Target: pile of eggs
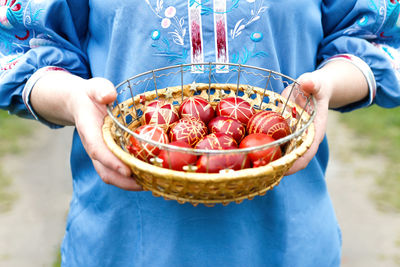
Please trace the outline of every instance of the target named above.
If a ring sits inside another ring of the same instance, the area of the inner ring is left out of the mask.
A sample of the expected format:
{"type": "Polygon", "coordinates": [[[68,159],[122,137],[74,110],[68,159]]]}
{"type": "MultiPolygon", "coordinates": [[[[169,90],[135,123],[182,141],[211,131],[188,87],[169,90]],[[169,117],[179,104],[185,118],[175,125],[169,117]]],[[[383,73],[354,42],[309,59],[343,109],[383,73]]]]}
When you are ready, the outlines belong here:
{"type": "MultiPolygon", "coordinates": [[[[143,123],[134,132],[144,139],[180,147],[207,150],[224,150],[254,147],[267,144],[291,134],[291,129],[287,121],[280,113],[270,110],[266,110],[258,112],[252,107],[250,103],[240,97],[227,97],[218,102],[215,108],[206,100],[199,96],[193,96],[186,99],[177,107],[162,100],[153,100],[147,104],[143,114],[143,123]]],[[[269,147],[264,150],[246,153],[226,154],[205,154],[198,156],[194,154],[180,151],[162,150],[146,142],[140,141],[131,136],[127,150],[138,159],[154,163],[165,168],[180,171],[192,171],[206,173],[215,173],[263,166],[281,157],[283,152],[280,146],[269,147]]]]}

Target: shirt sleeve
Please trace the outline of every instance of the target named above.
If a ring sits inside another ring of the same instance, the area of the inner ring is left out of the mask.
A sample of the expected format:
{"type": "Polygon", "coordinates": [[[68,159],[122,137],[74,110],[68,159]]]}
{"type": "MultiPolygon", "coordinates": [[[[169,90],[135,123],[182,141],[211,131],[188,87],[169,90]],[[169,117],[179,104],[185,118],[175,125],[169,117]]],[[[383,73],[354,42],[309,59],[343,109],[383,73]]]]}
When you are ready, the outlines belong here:
{"type": "Polygon", "coordinates": [[[374,0],[345,0],[341,1],[333,0],[324,0],[322,7],[322,21],[324,28],[324,38],[319,49],[318,60],[321,65],[331,60],[347,60],[357,66],[363,73],[367,79],[370,91],[369,96],[360,101],[338,109],[343,112],[370,105],[374,103],[387,108],[394,107],[400,105],[400,85],[399,58],[396,59],[397,53],[394,53],[400,44],[400,22],[399,17],[400,5],[397,1],[383,0],[378,1],[374,0]]]}
{"type": "Polygon", "coordinates": [[[27,0],[5,0],[0,2],[0,102],[0,108],[7,110],[12,114],[27,118],[35,118],[40,120],[51,127],[58,127],[43,120],[36,115],[29,104],[29,98],[30,90],[38,79],[49,70],[60,70],[67,71],[88,79],[90,74],[85,49],[87,34],[88,2],[83,0],[72,0],[68,1],[56,0],[31,1],[27,0]]]}

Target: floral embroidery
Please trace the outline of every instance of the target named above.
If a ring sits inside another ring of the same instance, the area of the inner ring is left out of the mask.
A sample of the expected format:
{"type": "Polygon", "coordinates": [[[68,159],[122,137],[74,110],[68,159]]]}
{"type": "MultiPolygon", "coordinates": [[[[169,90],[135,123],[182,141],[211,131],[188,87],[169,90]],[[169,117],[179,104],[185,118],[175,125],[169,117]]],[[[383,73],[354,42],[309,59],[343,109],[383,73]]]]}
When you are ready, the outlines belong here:
{"type": "Polygon", "coordinates": [[[369,0],[368,7],[377,14],[383,18],[380,20],[376,18],[371,20],[368,15],[363,16],[353,27],[348,28],[345,32],[345,34],[350,35],[356,35],[363,38],[371,40],[376,39],[381,39],[386,40],[392,38],[398,38],[400,35],[400,5],[399,0],[383,0],[380,7],[377,6],[374,0],[369,0]],[[382,21],[379,26],[377,22],[369,25],[369,24],[370,21],[382,21]]]}
{"type": "Polygon", "coordinates": [[[11,56],[7,56],[1,57],[0,62],[0,71],[4,71],[12,69],[17,63],[18,63],[20,55],[9,55],[11,56]]]}
{"type": "Polygon", "coordinates": [[[366,16],[362,16],[364,17],[358,21],[357,24],[360,26],[364,26],[368,23],[369,19],[368,16],[364,15],[366,16]]]}
{"type": "Polygon", "coordinates": [[[21,3],[15,0],[0,0],[0,22],[1,27],[8,29],[13,29],[15,24],[16,25],[22,22],[22,18],[23,16],[22,12],[21,3]]]}
{"type": "Polygon", "coordinates": [[[28,29],[26,25],[32,24],[39,20],[39,17],[43,10],[44,9],[32,10],[31,3],[30,1],[24,9],[20,1],[14,0],[0,0],[0,28],[4,29],[0,33],[0,42],[2,46],[2,51],[8,54],[13,52],[18,53],[22,53],[27,49],[41,45],[52,43],[47,35],[36,33],[32,30],[28,29]]]}
{"type": "MultiPolygon", "coordinates": [[[[155,15],[160,19],[161,19],[160,24],[161,28],[166,29],[175,28],[167,33],[172,36],[172,42],[177,45],[183,47],[185,44],[185,38],[187,29],[185,27],[184,19],[176,17],[176,8],[173,6],[169,6],[164,9],[164,0],[157,0],[154,8],[149,0],[145,0],[147,4],[155,15]],[[164,14],[162,16],[163,10],[164,14]]],[[[180,52],[173,51],[171,48],[171,44],[167,37],[161,38],[161,31],[157,29],[151,32],[151,38],[155,41],[152,45],[152,47],[156,48],[158,52],[154,55],[165,57],[167,57],[170,62],[174,61],[178,61],[179,64],[185,63],[188,53],[187,49],[183,48],[180,52]]]]}
{"type": "Polygon", "coordinates": [[[250,36],[250,38],[254,43],[253,49],[251,51],[245,47],[240,54],[240,52],[233,54],[232,61],[234,63],[246,64],[249,59],[257,57],[268,57],[268,53],[267,53],[263,51],[256,51],[256,43],[260,42],[263,38],[263,34],[260,32],[253,32],[250,36]]]}
{"type": "Polygon", "coordinates": [[[390,1],[387,6],[387,13],[385,22],[382,27],[381,31],[379,35],[382,38],[391,38],[400,33],[400,20],[399,16],[400,12],[400,4],[396,1],[390,1]]]}
{"type": "Polygon", "coordinates": [[[186,33],[186,28],[184,28],[184,19],[182,18],[178,20],[178,19],[175,15],[173,18],[175,22],[175,29],[173,32],[169,32],[173,37],[173,41],[178,45],[183,46],[184,44],[184,40],[186,33]]]}
{"type": "Polygon", "coordinates": [[[163,28],[169,28],[171,24],[171,20],[168,18],[163,18],[161,22],[162,29],[163,28]]]}
{"type": "Polygon", "coordinates": [[[260,42],[263,38],[263,34],[260,32],[255,32],[251,34],[250,39],[254,42],[260,42]]]}
{"type": "Polygon", "coordinates": [[[153,12],[155,14],[160,18],[162,18],[161,14],[160,16],[161,11],[163,8],[163,0],[157,0],[156,6],[155,10],[152,6],[149,0],[145,0],[146,2],[153,12]]]}
{"type": "Polygon", "coordinates": [[[206,5],[209,1],[210,0],[189,0],[190,7],[191,6],[201,7],[201,15],[208,15],[213,13],[220,14],[224,13],[228,13],[232,11],[237,8],[239,4],[239,0],[232,0],[232,4],[230,8],[229,9],[222,12],[218,10],[215,10],[206,5]]]}
{"type": "Polygon", "coordinates": [[[186,59],[188,56],[188,50],[186,49],[182,49],[181,52],[176,52],[172,51],[170,42],[169,42],[167,38],[162,38],[161,42],[154,43],[153,42],[152,47],[156,48],[158,52],[154,55],[159,56],[166,57],[171,62],[175,62],[175,60],[178,64],[182,64],[186,63],[186,59]]]}
{"type": "Polygon", "coordinates": [[[0,28],[4,29],[0,32],[0,40],[3,47],[6,53],[10,53],[12,49],[13,45],[18,44],[27,40],[30,36],[30,31],[21,27],[23,20],[23,10],[20,2],[15,0],[0,0],[0,28]]]}
{"type": "Polygon", "coordinates": [[[154,40],[158,40],[159,39],[161,34],[159,30],[153,30],[151,34],[151,38],[154,40]]]}
{"type": "MultiPolygon", "coordinates": [[[[204,62],[206,55],[211,55],[204,48],[202,16],[214,14],[214,38],[208,38],[206,42],[215,41],[215,50],[214,54],[216,58],[215,61],[221,63],[230,62],[229,48],[229,42],[243,42],[243,38],[250,38],[254,45],[252,48],[246,47],[232,55],[231,61],[245,63],[251,58],[268,56],[268,53],[256,50],[256,43],[263,41],[263,34],[258,31],[250,33],[242,38],[237,37],[244,35],[244,31],[261,19],[261,17],[268,7],[264,4],[264,0],[249,0],[241,2],[238,0],[231,0],[230,6],[226,0],[188,0],[188,21],[179,15],[174,5],[167,5],[165,0],[144,0],[150,9],[159,20],[159,28],[151,31],[150,36],[153,41],[152,47],[158,50],[154,55],[165,57],[171,62],[180,63],[184,63],[189,55],[191,63],[197,63],[204,62]],[[227,14],[237,10],[240,4],[249,6],[249,16],[241,18],[233,24],[231,29],[227,23],[227,14]],[[185,37],[188,32],[189,38],[185,37]],[[182,47],[177,50],[177,46],[182,47]]],[[[222,64],[218,71],[228,71],[222,64]]],[[[191,71],[203,71],[201,67],[191,71]]]]}
{"type": "Polygon", "coordinates": [[[263,6],[263,1],[260,2],[258,6],[255,1],[251,1],[254,2],[254,6],[251,10],[251,17],[247,22],[243,22],[246,20],[244,18],[239,20],[231,30],[230,35],[231,33],[231,38],[234,39],[239,36],[242,32],[242,30],[243,30],[251,24],[260,19],[261,14],[265,12],[267,10],[267,6],[263,6]]]}
{"type": "Polygon", "coordinates": [[[176,9],[174,6],[170,6],[165,9],[164,13],[164,17],[160,15],[162,13],[163,7],[163,0],[157,0],[156,8],[153,8],[149,0],[146,0],[146,2],[151,9],[155,15],[161,19],[161,27],[165,29],[167,29],[171,27],[172,24],[175,28],[174,31],[169,32],[173,37],[173,42],[178,45],[183,46],[184,44],[184,39],[186,34],[186,30],[184,27],[184,20],[183,18],[179,19],[176,15],[176,9]]]}
{"type": "Polygon", "coordinates": [[[257,57],[268,57],[268,53],[261,51],[256,52],[255,49],[255,45],[251,51],[245,47],[246,48],[243,48],[241,52],[235,53],[232,56],[232,63],[245,64],[247,63],[249,59],[257,57]]]}
{"type": "Polygon", "coordinates": [[[169,18],[171,18],[175,16],[176,12],[176,11],[175,7],[171,6],[169,6],[165,11],[165,16],[169,18]]]}

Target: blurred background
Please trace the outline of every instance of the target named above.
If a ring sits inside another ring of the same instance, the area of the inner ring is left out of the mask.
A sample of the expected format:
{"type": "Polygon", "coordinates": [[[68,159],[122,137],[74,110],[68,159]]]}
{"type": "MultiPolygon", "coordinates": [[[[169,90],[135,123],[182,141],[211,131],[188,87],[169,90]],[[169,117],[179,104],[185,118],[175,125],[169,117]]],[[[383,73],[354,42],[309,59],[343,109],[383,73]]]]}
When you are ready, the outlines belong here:
{"type": "MultiPolygon", "coordinates": [[[[340,114],[332,111],[329,118],[328,135],[331,153],[327,174],[327,183],[343,234],[343,259],[342,266],[350,267],[400,266],[400,109],[381,109],[376,106],[346,114],[340,114]]],[[[50,266],[60,266],[59,248],[62,241],[72,188],[71,176],[69,168],[69,150],[72,140],[72,126],[59,130],[51,130],[35,122],[19,119],[0,110],[0,267],[50,266]]]]}

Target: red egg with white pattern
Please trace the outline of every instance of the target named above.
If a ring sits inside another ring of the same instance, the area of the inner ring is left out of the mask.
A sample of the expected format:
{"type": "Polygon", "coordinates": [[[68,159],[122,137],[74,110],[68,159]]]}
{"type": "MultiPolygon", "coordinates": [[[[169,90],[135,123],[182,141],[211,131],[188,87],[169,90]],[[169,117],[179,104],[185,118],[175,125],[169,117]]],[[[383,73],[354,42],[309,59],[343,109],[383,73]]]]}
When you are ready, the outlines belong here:
{"type": "Polygon", "coordinates": [[[166,103],[160,100],[154,100],[147,105],[144,112],[143,117],[146,124],[152,124],[157,125],[161,127],[165,130],[168,130],[173,123],[179,120],[179,115],[177,109],[170,103],[166,103]]]}
{"type": "Polygon", "coordinates": [[[215,150],[221,150],[228,149],[237,148],[238,145],[231,135],[230,137],[230,135],[223,133],[212,133],[207,135],[198,142],[195,147],[196,149],[215,150]]]}
{"type": "Polygon", "coordinates": [[[251,104],[245,100],[239,97],[227,97],[229,98],[222,99],[218,104],[216,108],[216,112],[217,116],[224,116],[234,118],[236,119],[245,125],[247,125],[247,124],[249,120],[255,113],[255,111],[251,104]]]}
{"type": "Polygon", "coordinates": [[[171,142],[176,141],[182,141],[187,143],[191,146],[194,147],[204,136],[208,134],[208,130],[206,124],[201,120],[197,118],[193,117],[184,117],[177,122],[173,125],[171,127],[169,134],[170,140],[171,142]]]}
{"type": "Polygon", "coordinates": [[[233,137],[238,144],[240,143],[240,142],[244,137],[246,133],[246,129],[244,125],[236,119],[223,116],[219,116],[214,118],[209,122],[208,127],[210,133],[224,133],[229,135],[233,137]]]}
{"type": "Polygon", "coordinates": [[[279,113],[274,111],[269,110],[267,111],[262,111],[254,115],[249,121],[247,125],[247,130],[249,134],[258,133],[264,133],[268,135],[277,140],[291,134],[291,129],[288,123],[283,116],[279,113]]]}
{"type": "Polygon", "coordinates": [[[198,96],[193,96],[184,100],[181,104],[179,108],[179,114],[181,118],[188,117],[194,117],[198,118],[204,122],[206,124],[215,116],[215,112],[214,109],[210,103],[203,98],[198,96]]]}
{"type": "MultiPolygon", "coordinates": [[[[137,158],[147,162],[152,158],[156,156],[161,152],[159,148],[144,141],[140,141],[133,136],[131,136],[130,139],[131,144],[127,146],[128,151],[137,158]]],[[[160,127],[156,125],[143,125],[138,127],[134,132],[144,139],[147,140],[152,140],[157,142],[166,144],[169,143],[168,137],[164,130],[160,127]]]]}

